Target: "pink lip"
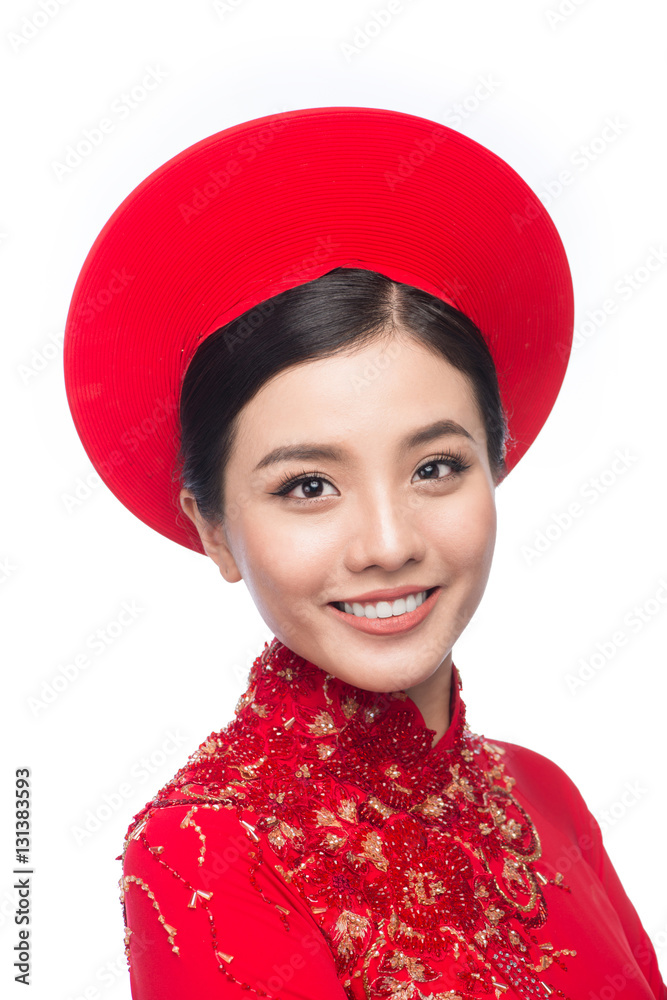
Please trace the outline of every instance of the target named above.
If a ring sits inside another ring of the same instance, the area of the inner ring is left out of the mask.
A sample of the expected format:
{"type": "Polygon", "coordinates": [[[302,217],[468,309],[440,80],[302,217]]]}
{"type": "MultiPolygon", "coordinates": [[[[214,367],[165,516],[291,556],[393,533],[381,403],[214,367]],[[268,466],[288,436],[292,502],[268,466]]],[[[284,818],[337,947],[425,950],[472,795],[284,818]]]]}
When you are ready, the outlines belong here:
{"type": "Polygon", "coordinates": [[[367,592],[357,597],[340,599],[338,603],[374,603],[380,600],[387,600],[392,601],[411,594],[416,594],[431,589],[431,586],[415,585],[376,590],[371,592],[367,592]]]}
{"type": "MultiPolygon", "coordinates": [[[[391,635],[406,632],[414,628],[424,620],[434,606],[440,592],[441,588],[437,586],[421,605],[412,612],[407,612],[402,615],[385,618],[369,619],[352,615],[338,609],[332,604],[328,605],[332,612],[349,626],[366,633],[376,635],[391,635]]],[[[403,593],[413,593],[413,591],[403,589],[403,593]]]]}

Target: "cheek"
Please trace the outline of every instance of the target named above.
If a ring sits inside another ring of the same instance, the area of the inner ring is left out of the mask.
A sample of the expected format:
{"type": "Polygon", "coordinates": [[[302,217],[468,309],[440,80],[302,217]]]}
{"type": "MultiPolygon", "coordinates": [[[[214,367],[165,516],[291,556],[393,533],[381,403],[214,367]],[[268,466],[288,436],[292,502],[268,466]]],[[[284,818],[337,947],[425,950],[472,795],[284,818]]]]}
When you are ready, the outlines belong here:
{"type": "Polygon", "coordinates": [[[304,525],[300,531],[297,515],[292,526],[286,527],[284,519],[267,517],[265,512],[255,517],[250,509],[240,519],[235,532],[234,547],[235,554],[242,563],[239,568],[250,590],[293,596],[312,594],[313,589],[322,588],[322,579],[331,563],[328,545],[335,545],[323,531],[314,531],[312,526],[304,525]]]}
{"type": "Polygon", "coordinates": [[[485,491],[466,495],[464,491],[456,498],[456,502],[448,505],[442,516],[433,526],[430,532],[432,539],[437,546],[445,563],[453,568],[483,572],[489,568],[495,544],[496,530],[496,509],[493,495],[485,491]]]}

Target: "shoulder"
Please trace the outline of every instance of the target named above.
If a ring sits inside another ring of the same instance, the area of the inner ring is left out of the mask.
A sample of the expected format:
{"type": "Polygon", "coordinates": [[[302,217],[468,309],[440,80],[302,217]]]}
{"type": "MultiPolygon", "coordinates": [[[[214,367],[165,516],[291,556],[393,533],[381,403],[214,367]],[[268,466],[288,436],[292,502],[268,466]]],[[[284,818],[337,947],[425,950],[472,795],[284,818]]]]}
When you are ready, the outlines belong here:
{"type": "Polygon", "coordinates": [[[279,994],[295,998],[309,996],[313,981],[318,983],[318,996],[343,1000],[330,949],[308,906],[281,876],[279,866],[268,863],[254,826],[233,803],[192,802],[171,798],[150,806],[125,843],[121,889],[126,931],[126,952],[130,967],[133,996],[145,1000],[179,1000],[187,996],[227,996],[231,987],[269,996],[263,984],[276,981],[276,971],[285,968],[293,991],[279,994]]]}
{"type": "Polygon", "coordinates": [[[177,773],[132,819],[125,836],[123,858],[125,872],[148,850],[154,858],[180,870],[187,869],[191,875],[200,874],[209,866],[217,849],[223,844],[228,854],[232,844],[238,858],[239,853],[247,854],[248,846],[258,839],[254,831],[255,812],[250,780],[242,778],[239,772],[239,761],[232,752],[214,761],[212,757],[213,748],[218,749],[223,742],[219,733],[207,738],[177,773]]]}
{"type": "Polygon", "coordinates": [[[540,815],[561,829],[568,828],[570,833],[576,837],[583,830],[590,832],[595,825],[584,799],[576,784],[564,770],[551,759],[531,749],[504,741],[486,739],[487,744],[498,749],[501,764],[505,772],[513,781],[512,792],[530,812],[540,815]]]}
{"type": "Polygon", "coordinates": [[[518,779],[521,778],[528,781],[544,779],[554,782],[560,787],[577,790],[575,784],[565,771],[551,759],[529,748],[506,741],[484,738],[485,742],[491,746],[499,749],[504,769],[518,779]]]}
{"type": "Polygon", "coordinates": [[[232,801],[209,802],[195,799],[184,800],[173,795],[161,800],[159,805],[152,804],[144,812],[139,821],[130,828],[123,849],[123,876],[133,882],[150,879],[152,884],[156,878],[172,893],[177,883],[206,890],[224,876],[229,878],[233,870],[246,876],[258,838],[253,823],[244,818],[244,812],[232,801]]]}
{"type": "Polygon", "coordinates": [[[131,818],[125,837],[126,844],[148,826],[176,832],[183,822],[189,824],[192,812],[215,806],[216,811],[226,810],[232,815],[236,806],[248,798],[248,776],[242,773],[246,758],[239,750],[239,736],[245,737],[245,743],[252,747],[254,734],[248,731],[248,725],[240,735],[238,722],[233,720],[221,730],[208,735],[191,754],[172,778],[156,792],[151,800],[131,818]]]}

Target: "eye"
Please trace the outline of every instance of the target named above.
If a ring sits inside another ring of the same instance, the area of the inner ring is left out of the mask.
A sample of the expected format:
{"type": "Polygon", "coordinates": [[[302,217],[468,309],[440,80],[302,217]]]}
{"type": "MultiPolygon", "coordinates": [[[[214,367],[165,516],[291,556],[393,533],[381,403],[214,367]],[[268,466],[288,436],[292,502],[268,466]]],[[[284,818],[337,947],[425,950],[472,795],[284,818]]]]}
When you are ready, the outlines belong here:
{"type": "MultiPolygon", "coordinates": [[[[322,474],[315,472],[308,473],[304,472],[300,477],[288,477],[282,481],[274,495],[287,496],[296,488],[302,488],[305,495],[291,498],[297,500],[303,500],[318,499],[324,495],[319,491],[321,483],[327,483],[330,487],[332,485],[322,474]]],[[[326,495],[335,495],[335,493],[325,494],[326,495]]]]}
{"type": "MultiPolygon", "coordinates": [[[[287,497],[298,502],[307,502],[335,495],[338,493],[323,493],[321,484],[326,484],[335,490],[330,481],[321,473],[304,471],[298,476],[287,476],[279,485],[272,495],[287,497]],[[288,495],[297,489],[301,489],[304,495],[291,497],[288,495]]],[[[437,455],[418,468],[418,474],[425,470],[431,470],[437,472],[439,466],[444,466],[449,469],[449,473],[442,475],[427,475],[421,477],[422,481],[444,481],[453,479],[470,467],[470,463],[466,461],[462,453],[456,451],[437,455]]]]}
{"type": "Polygon", "coordinates": [[[432,470],[437,471],[438,466],[446,466],[450,471],[448,474],[440,476],[436,475],[427,475],[421,477],[422,481],[448,479],[452,479],[470,467],[470,463],[466,461],[461,452],[456,451],[451,453],[446,453],[435,456],[417,470],[419,474],[424,470],[432,470]]]}

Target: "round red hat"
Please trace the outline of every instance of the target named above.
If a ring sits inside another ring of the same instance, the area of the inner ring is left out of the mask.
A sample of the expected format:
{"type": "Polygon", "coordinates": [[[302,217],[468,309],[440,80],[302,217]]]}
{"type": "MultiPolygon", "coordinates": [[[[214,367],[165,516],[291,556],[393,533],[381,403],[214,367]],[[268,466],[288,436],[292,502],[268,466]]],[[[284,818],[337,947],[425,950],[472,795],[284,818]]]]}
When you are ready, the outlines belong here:
{"type": "Polygon", "coordinates": [[[545,208],[531,189],[505,161],[468,137],[428,119],[390,110],[358,107],[328,107],[282,112],[230,127],[191,146],[159,167],[122,202],[99,234],[84,263],[73,293],[65,330],[64,371],[68,403],[85,451],[106,485],[140,519],[169,538],[200,552],[178,503],[179,485],[173,474],[179,442],[178,404],[183,376],[198,345],[216,329],[270,297],[341,266],[370,269],[434,295],[457,307],[478,325],[494,357],[511,436],[506,462],[509,472],[533,442],[551,410],[563,380],[572,343],[574,309],[571,276],[562,242],[545,208]]]}

